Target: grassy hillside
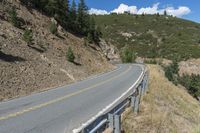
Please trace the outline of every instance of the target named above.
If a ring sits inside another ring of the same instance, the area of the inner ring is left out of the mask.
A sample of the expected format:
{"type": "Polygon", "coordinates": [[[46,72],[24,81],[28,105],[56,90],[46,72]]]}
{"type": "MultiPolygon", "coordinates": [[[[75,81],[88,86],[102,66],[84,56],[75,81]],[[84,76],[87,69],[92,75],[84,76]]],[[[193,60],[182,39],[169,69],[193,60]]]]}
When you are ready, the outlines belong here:
{"type": "Polygon", "coordinates": [[[185,89],[179,86],[178,87],[173,84],[166,79],[163,71],[161,67],[156,65],[149,65],[150,75],[149,89],[146,95],[143,97],[139,114],[135,114],[130,110],[125,113],[122,124],[125,131],[125,133],[181,133],[200,133],[200,103],[187,93],[185,89]]]}
{"type": "Polygon", "coordinates": [[[136,16],[125,14],[118,15],[114,14],[110,15],[106,15],[94,16],[98,26],[99,25],[103,33],[103,37],[108,41],[120,48],[127,46],[133,50],[138,56],[152,58],[156,57],[160,57],[169,59],[173,59],[176,54],[179,59],[184,60],[190,58],[200,58],[200,24],[185,20],[169,16],[153,15],[144,15],[136,16]]]}

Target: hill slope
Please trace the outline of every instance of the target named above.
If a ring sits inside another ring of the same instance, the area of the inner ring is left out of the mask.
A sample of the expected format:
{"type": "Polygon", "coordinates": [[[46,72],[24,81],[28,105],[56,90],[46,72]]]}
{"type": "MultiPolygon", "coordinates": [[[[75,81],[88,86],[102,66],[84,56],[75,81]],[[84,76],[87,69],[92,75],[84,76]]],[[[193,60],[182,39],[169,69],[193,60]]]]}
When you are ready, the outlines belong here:
{"type": "Polygon", "coordinates": [[[124,116],[123,121],[123,128],[126,133],[133,133],[131,132],[139,133],[143,132],[158,133],[160,132],[165,133],[177,133],[199,133],[200,129],[200,104],[198,101],[188,94],[186,90],[182,87],[178,87],[174,85],[166,79],[163,71],[160,66],[153,65],[149,65],[150,73],[150,78],[149,89],[147,93],[143,98],[140,111],[138,115],[135,114],[131,111],[127,111],[124,116]]]}
{"type": "Polygon", "coordinates": [[[110,15],[104,15],[94,16],[97,23],[101,28],[103,33],[104,38],[109,42],[116,45],[119,48],[126,46],[133,49],[133,51],[137,53],[138,56],[152,58],[156,57],[160,57],[169,59],[173,59],[175,55],[179,57],[180,60],[184,60],[190,58],[200,58],[200,24],[185,20],[170,16],[152,15],[137,15],[119,14],[120,15],[113,14],[110,15]]]}
{"type": "Polygon", "coordinates": [[[0,4],[0,73],[0,100],[8,98],[12,98],[17,96],[26,95],[38,91],[67,84],[86,77],[93,74],[107,70],[112,68],[103,54],[101,48],[91,44],[92,47],[84,45],[84,39],[73,35],[63,30],[61,26],[58,26],[58,37],[50,33],[49,26],[53,19],[46,16],[33,9],[28,9],[17,2],[7,0],[8,3],[4,5],[0,4]],[[8,12],[12,6],[16,6],[18,16],[21,21],[25,23],[19,28],[14,27],[9,21],[9,16],[8,12]],[[23,34],[25,33],[25,29],[31,29],[33,34],[33,44],[29,46],[23,39],[23,34]],[[74,53],[76,58],[75,63],[71,63],[67,61],[66,54],[67,50],[70,46],[74,53]]]}

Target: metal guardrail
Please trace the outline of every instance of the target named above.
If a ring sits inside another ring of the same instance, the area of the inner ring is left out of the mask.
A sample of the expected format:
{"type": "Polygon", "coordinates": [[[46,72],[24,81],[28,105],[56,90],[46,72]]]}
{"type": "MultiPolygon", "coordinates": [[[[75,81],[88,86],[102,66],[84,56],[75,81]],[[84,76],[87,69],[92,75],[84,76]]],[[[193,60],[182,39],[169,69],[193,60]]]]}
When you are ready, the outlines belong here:
{"type": "Polygon", "coordinates": [[[131,106],[134,112],[137,113],[139,110],[139,106],[142,95],[144,95],[148,88],[148,78],[149,74],[147,70],[147,67],[145,67],[137,82],[131,86],[127,92],[126,92],[118,99],[116,101],[101,112],[95,117],[86,123],[81,127],[80,128],[73,131],[75,133],[100,133],[104,131],[104,130],[108,128],[112,130],[113,133],[121,133],[121,115],[125,109],[129,106],[131,106]]]}

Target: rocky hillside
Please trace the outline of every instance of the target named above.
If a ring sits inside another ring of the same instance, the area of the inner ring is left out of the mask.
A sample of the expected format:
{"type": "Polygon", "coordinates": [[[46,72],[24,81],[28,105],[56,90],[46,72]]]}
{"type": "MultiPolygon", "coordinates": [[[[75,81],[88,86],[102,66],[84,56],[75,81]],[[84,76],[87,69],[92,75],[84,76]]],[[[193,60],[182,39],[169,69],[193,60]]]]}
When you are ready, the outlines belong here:
{"type": "Polygon", "coordinates": [[[28,9],[20,4],[18,1],[13,1],[9,0],[5,2],[7,3],[0,4],[0,100],[25,95],[58,86],[61,86],[81,79],[90,75],[108,70],[114,67],[107,62],[108,57],[117,57],[115,51],[113,47],[104,43],[100,43],[104,46],[102,48],[94,44],[86,45],[84,39],[76,36],[68,32],[64,31],[62,27],[58,25],[58,34],[54,35],[50,32],[49,28],[51,21],[55,21],[55,20],[44,15],[33,9],[28,9]],[[9,11],[13,6],[16,7],[17,16],[20,21],[20,28],[16,28],[10,21],[9,11]],[[28,45],[23,39],[26,28],[32,31],[32,44],[28,45]],[[70,46],[75,56],[75,61],[72,63],[67,61],[66,54],[67,50],[70,46]]]}

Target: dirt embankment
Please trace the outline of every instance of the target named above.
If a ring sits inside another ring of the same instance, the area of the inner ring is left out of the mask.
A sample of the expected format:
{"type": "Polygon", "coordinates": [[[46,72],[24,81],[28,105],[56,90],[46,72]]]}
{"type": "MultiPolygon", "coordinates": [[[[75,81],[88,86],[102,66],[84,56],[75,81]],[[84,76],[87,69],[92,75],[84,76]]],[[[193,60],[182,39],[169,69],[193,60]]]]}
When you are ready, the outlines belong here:
{"type": "Polygon", "coordinates": [[[169,133],[173,132],[184,133],[200,133],[200,105],[198,101],[188,94],[188,93],[184,88],[178,87],[174,85],[165,78],[164,73],[161,67],[154,65],[149,65],[150,73],[150,79],[149,90],[147,94],[143,98],[141,105],[140,111],[138,115],[134,114],[130,109],[124,114],[123,123],[123,128],[126,133],[147,133],[145,132],[152,133],[169,133]]]}
{"type": "Polygon", "coordinates": [[[6,7],[16,6],[17,10],[18,17],[25,22],[21,28],[17,28],[12,25],[8,20],[8,14],[6,10],[5,5],[1,5],[0,22],[0,101],[6,99],[31,94],[32,92],[36,92],[48,89],[50,88],[64,85],[86,77],[90,75],[105,71],[113,68],[113,66],[108,63],[100,48],[94,45],[93,47],[84,45],[84,39],[73,35],[65,31],[59,25],[58,32],[58,37],[50,33],[49,26],[52,19],[44,15],[33,9],[31,10],[19,4],[19,2],[10,2],[6,7]],[[23,39],[23,34],[27,28],[32,30],[33,34],[33,44],[29,47],[23,39]],[[67,61],[66,56],[66,52],[69,47],[71,47],[76,57],[75,63],[71,63],[67,61]]]}

